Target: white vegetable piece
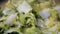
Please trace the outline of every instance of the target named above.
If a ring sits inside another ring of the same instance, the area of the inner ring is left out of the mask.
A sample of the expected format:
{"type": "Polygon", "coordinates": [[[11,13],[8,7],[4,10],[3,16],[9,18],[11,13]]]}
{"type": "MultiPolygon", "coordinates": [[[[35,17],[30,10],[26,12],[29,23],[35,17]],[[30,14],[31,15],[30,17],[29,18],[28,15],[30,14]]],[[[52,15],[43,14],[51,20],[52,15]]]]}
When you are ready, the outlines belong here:
{"type": "Polygon", "coordinates": [[[57,33],[60,34],[60,32],[57,33]]]}
{"type": "Polygon", "coordinates": [[[41,21],[41,19],[37,19],[37,26],[39,26],[44,27],[42,26],[43,24],[41,21]]]}
{"type": "Polygon", "coordinates": [[[10,8],[8,8],[6,7],[3,11],[4,14],[6,15],[15,14],[15,11],[10,8]]]}
{"type": "Polygon", "coordinates": [[[18,14],[13,14],[9,16],[6,21],[5,24],[9,25],[10,24],[16,19],[17,15],[18,14]]]}
{"type": "Polygon", "coordinates": [[[58,10],[59,12],[60,10],[60,6],[55,6],[54,9],[58,10]]]}
{"type": "Polygon", "coordinates": [[[9,9],[6,7],[3,11],[4,14],[6,14],[9,9]]]}
{"type": "Polygon", "coordinates": [[[14,31],[12,30],[9,30],[5,31],[5,33],[10,33],[14,31]]]}
{"type": "Polygon", "coordinates": [[[7,30],[6,30],[4,34],[7,34],[12,32],[16,30],[13,29],[9,29],[7,30]]]}
{"type": "Polygon", "coordinates": [[[50,22],[51,21],[47,18],[46,20],[45,18],[45,25],[48,26],[48,25],[50,22]]]}
{"type": "Polygon", "coordinates": [[[45,9],[40,12],[40,16],[44,19],[44,18],[48,18],[50,15],[50,11],[48,7],[47,9],[45,9]]]}
{"type": "Polygon", "coordinates": [[[54,9],[57,10],[59,15],[60,15],[60,6],[55,6],[54,9]]]}
{"type": "Polygon", "coordinates": [[[27,13],[31,10],[32,10],[31,6],[25,1],[23,1],[23,3],[18,6],[17,10],[21,13],[23,13],[21,12],[27,13]]]}

